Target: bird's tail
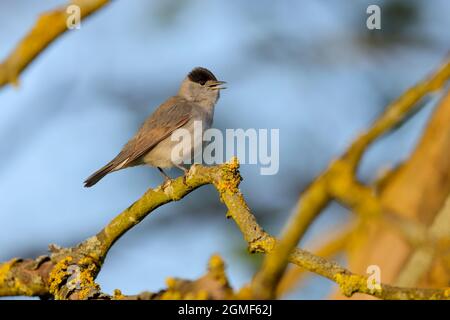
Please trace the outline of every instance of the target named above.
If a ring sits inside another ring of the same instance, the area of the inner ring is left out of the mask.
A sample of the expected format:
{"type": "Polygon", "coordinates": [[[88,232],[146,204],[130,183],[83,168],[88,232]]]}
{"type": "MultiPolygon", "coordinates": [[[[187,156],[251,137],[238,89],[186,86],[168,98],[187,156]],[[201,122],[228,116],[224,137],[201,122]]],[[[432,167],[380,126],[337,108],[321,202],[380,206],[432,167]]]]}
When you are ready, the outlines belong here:
{"type": "Polygon", "coordinates": [[[111,162],[106,165],[88,177],[84,182],[84,187],[90,187],[94,185],[110,172],[115,171],[114,168],[114,164],[111,162]]]}

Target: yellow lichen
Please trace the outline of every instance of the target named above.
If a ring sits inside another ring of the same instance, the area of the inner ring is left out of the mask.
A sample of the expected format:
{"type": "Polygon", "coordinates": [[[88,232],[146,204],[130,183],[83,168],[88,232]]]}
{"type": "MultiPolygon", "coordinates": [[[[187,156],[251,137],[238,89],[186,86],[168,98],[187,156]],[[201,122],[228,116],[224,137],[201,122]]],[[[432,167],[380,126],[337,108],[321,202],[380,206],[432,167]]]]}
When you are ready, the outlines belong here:
{"type": "Polygon", "coordinates": [[[69,275],[67,271],[67,269],[70,263],[73,259],[70,255],[59,261],[52,270],[49,275],[49,292],[58,300],[64,298],[60,296],[59,291],[60,287],[63,282],[68,276],[69,275]]]}
{"type": "Polygon", "coordinates": [[[262,253],[267,252],[265,253],[272,251],[275,244],[275,239],[269,236],[264,236],[250,243],[248,248],[249,252],[254,253],[262,253]]]}
{"type": "Polygon", "coordinates": [[[341,289],[344,295],[348,297],[352,296],[353,294],[354,293],[362,288],[367,288],[367,279],[361,276],[352,274],[351,275],[340,273],[339,273],[335,275],[334,279],[341,289]]]}
{"type": "Polygon", "coordinates": [[[162,300],[181,300],[182,298],[182,296],[180,292],[171,290],[168,290],[162,294],[160,298],[162,300]]]}
{"type": "Polygon", "coordinates": [[[211,257],[209,261],[208,266],[209,271],[217,282],[221,285],[224,286],[228,286],[228,280],[225,271],[225,264],[223,260],[220,256],[216,254],[211,257]]]}
{"type": "Polygon", "coordinates": [[[447,288],[444,292],[444,297],[448,299],[449,297],[450,299],[450,288],[447,288]]]}
{"type": "Polygon", "coordinates": [[[237,158],[233,157],[230,161],[222,166],[220,174],[220,179],[216,182],[216,186],[221,196],[221,201],[223,193],[234,194],[239,192],[239,185],[242,179],[239,173],[239,162],[237,158]]]}
{"type": "Polygon", "coordinates": [[[93,274],[96,273],[96,267],[92,265],[90,265],[87,269],[83,269],[79,276],[79,284],[81,289],[80,289],[78,293],[78,297],[81,301],[88,298],[90,293],[94,290],[99,290],[99,284],[95,283],[93,274]]]}
{"type": "MultiPolygon", "coordinates": [[[[11,291],[16,293],[18,295],[22,295],[29,296],[33,294],[33,290],[29,286],[22,282],[19,278],[14,276],[13,272],[11,271],[13,267],[20,259],[14,258],[9,261],[1,264],[0,265],[0,287],[8,287],[11,291]]],[[[38,279],[31,279],[38,285],[42,285],[40,276],[38,279]]]]}
{"type": "Polygon", "coordinates": [[[250,285],[246,285],[242,287],[236,295],[236,299],[244,300],[248,300],[253,299],[253,293],[252,289],[250,285]]]}
{"type": "Polygon", "coordinates": [[[166,277],[166,284],[168,288],[169,289],[174,288],[176,285],[177,281],[176,279],[172,277],[168,277],[167,279],[166,277]]]}
{"type": "Polygon", "coordinates": [[[194,299],[197,300],[207,300],[209,297],[209,295],[207,291],[205,290],[200,290],[194,295],[194,299]]]}
{"type": "Polygon", "coordinates": [[[78,297],[80,300],[87,299],[92,291],[99,291],[100,289],[99,285],[94,281],[95,277],[98,272],[98,268],[97,265],[93,259],[89,257],[85,257],[79,260],[78,266],[79,264],[81,271],[78,276],[77,281],[77,285],[79,286],[78,297]]]}
{"type": "Polygon", "coordinates": [[[65,299],[66,297],[62,296],[60,291],[61,287],[68,278],[72,276],[76,276],[72,280],[68,281],[67,285],[77,290],[77,298],[81,300],[87,299],[92,291],[99,290],[99,286],[95,283],[94,278],[98,271],[98,268],[93,259],[89,257],[85,257],[79,260],[76,264],[72,264],[74,259],[70,255],[59,261],[52,270],[49,277],[50,289],[49,288],[50,293],[54,295],[55,299],[65,299]],[[73,270],[68,270],[71,265],[78,267],[73,270]]]}
{"type": "Polygon", "coordinates": [[[113,298],[111,299],[116,300],[123,300],[125,297],[122,293],[120,289],[115,289],[113,293],[113,298]]]}
{"type": "Polygon", "coordinates": [[[16,263],[17,259],[15,258],[7,262],[0,264],[0,284],[5,282],[9,276],[9,273],[13,265],[16,263]]]}
{"type": "Polygon", "coordinates": [[[188,292],[184,293],[178,290],[173,289],[169,289],[163,293],[160,297],[161,300],[207,300],[209,297],[209,293],[205,290],[201,290],[190,292],[188,292]]]}

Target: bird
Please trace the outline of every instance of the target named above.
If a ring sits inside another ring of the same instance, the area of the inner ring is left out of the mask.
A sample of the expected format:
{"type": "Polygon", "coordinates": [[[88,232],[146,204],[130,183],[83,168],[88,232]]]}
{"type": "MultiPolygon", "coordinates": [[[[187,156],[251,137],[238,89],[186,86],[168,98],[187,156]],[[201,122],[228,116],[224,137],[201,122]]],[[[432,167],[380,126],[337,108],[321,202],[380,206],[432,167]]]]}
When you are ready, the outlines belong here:
{"type": "MultiPolygon", "coordinates": [[[[140,165],[146,165],[158,168],[166,183],[172,179],[162,170],[174,167],[181,169],[185,174],[189,171],[179,162],[186,159],[172,159],[172,149],[180,142],[172,141],[171,136],[174,131],[181,128],[187,129],[190,133],[194,133],[194,121],[201,121],[203,131],[211,128],[213,120],[215,106],[220,96],[220,92],[224,88],[225,81],[219,81],[211,71],[203,67],[196,67],[189,72],[182,82],[176,95],[169,98],[163,103],[147,118],[133,137],[125,144],[120,152],[108,163],[88,177],[84,182],[85,187],[93,186],[108,174],[123,169],[140,165]]],[[[191,143],[191,154],[187,157],[191,157],[195,146],[191,143]]]]}

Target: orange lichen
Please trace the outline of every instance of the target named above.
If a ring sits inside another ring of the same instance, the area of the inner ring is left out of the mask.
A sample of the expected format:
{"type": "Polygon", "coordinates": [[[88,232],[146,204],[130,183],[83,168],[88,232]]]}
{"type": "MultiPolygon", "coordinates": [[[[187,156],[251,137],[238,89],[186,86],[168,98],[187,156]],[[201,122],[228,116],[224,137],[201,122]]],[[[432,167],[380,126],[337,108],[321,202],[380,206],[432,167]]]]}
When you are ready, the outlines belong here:
{"type": "Polygon", "coordinates": [[[230,161],[223,165],[222,166],[220,172],[220,178],[215,183],[216,187],[220,194],[222,202],[223,201],[222,196],[225,193],[230,194],[234,194],[239,193],[239,185],[242,180],[242,178],[239,172],[239,162],[237,157],[233,157],[230,161]]]}
{"type": "Polygon", "coordinates": [[[72,256],[68,256],[58,262],[57,262],[55,266],[50,273],[49,278],[49,292],[58,300],[63,298],[59,293],[59,289],[65,280],[69,275],[67,271],[69,265],[73,260],[72,256]]]}
{"type": "Polygon", "coordinates": [[[76,262],[72,256],[67,256],[59,261],[52,270],[49,277],[50,289],[50,293],[54,295],[55,299],[64,299],[68,298],[62,293],[64,285],[68,291],[75,291],[77,299],[83,300],[88,298],[92,292],[100,291],[99,285],[95,283],[95,277],[98,272],[98,267],[93,259],[89,257],[85,257],[76,262]]]}
{"type": "Polygon", "coordinates": [[[113,293],[113,295],[112,299],[115,300],[121,300],[125,299],[125,297],[122,293],[120,289],[115,289],[113,293]]]}

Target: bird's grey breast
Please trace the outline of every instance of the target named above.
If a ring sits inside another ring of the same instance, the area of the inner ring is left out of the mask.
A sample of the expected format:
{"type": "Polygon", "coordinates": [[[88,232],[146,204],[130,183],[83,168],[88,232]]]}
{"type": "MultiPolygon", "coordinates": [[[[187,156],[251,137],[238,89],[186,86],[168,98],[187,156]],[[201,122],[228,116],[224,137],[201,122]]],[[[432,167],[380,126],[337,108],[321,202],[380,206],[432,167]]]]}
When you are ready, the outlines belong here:
{"type": "Polygon", "coordinates": [[[172,134],[160,142],[143,157],[143,162],[149,165],[157,167],[165,168],[174,167],[174,162],[181,163],[192,163],[193,158],[196,157],[194,151],[200,150],[203,145],[203,134],[205,130],[211,128],[213,119],[213,110],[205,110],[205,108],[199,105],[193,104],[191,110],[191,117],[188,122],[177,130],[176,135],[172,134]],[[172,152],[179,150],[182,152],[172,152]]]}

